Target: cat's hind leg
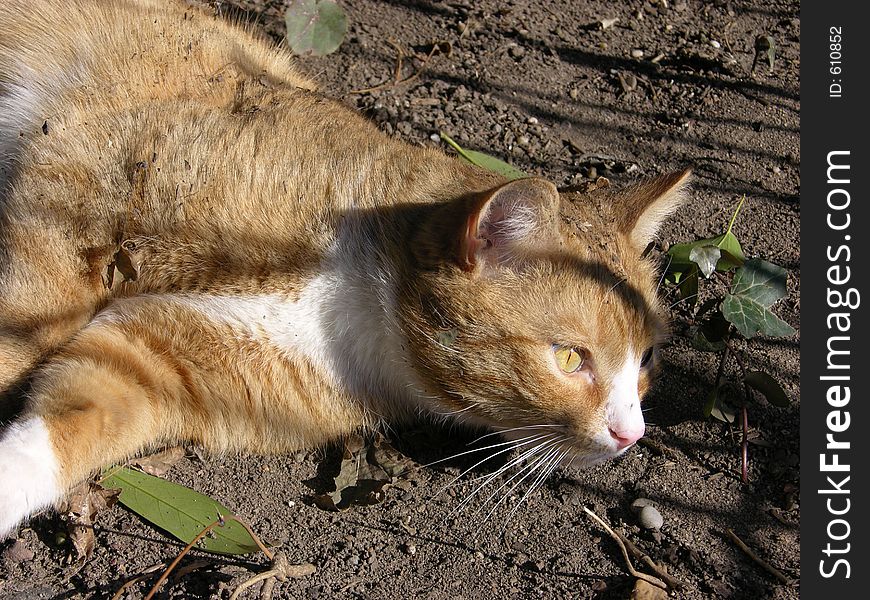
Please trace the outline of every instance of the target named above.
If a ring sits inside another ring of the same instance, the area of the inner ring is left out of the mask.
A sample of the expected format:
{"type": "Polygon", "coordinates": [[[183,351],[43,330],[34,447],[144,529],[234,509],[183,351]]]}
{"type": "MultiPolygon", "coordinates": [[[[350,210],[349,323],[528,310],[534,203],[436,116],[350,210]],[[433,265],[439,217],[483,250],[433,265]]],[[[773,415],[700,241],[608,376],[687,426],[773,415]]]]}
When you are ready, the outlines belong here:
{"type": "MultiPolygon", "coordinates": [[[[67,226],[56,223],[49,223],[35,215],[14,220],[8,213],[0,216],[0,398],[6,395],[7,399],[20,391],[20,384],[37,363],[62,345],[88,322],[108,294],[97,267],[99,251],[85,251],[78,247],[67,226]]],[[[0,421],[11,417],[9,406],[0,400],[0,421]]]]}

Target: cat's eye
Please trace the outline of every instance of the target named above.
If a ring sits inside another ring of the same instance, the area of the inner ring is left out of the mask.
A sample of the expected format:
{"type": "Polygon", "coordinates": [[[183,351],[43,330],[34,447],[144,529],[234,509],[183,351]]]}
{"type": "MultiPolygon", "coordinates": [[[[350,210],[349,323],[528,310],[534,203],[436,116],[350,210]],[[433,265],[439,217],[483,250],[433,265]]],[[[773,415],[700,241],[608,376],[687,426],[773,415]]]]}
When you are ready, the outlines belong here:
{"type": "Polygon", "coordinates": [[[582,349],[574,347],[554,345],[553,348],[556,361],[560,369],[566,373],[575,373],[583,367],[586,359],[586,352],[582,349]]]}
{"type": "Polygon", "coordinates": [[[642,356],[640,365],[644,368],[650,366],[652,359],[654,355],[654,349],[655,348],[651,347],[646,350],[642,356]]]}

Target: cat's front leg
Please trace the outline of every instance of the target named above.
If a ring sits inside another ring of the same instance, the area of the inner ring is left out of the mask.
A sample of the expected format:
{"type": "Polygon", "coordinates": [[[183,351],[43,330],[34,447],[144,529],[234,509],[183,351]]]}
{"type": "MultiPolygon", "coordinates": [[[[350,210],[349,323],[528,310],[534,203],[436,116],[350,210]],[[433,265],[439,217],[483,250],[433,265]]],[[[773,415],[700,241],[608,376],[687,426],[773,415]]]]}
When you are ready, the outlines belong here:
{"type": "Polygon", "coordinates": [[[24,413],[0,434],[0,538],[8,535],[19,522],[62,498],[66,491],[98,469],[159,445],[192,440],[214,451],[280,452],[317,445],[366,425],[366,411],[337,387],[323,368],[275,337],[262,323],[261,311],[233,309],[234,298],[153,295],[115,301],[34,373],[24,413]]]}

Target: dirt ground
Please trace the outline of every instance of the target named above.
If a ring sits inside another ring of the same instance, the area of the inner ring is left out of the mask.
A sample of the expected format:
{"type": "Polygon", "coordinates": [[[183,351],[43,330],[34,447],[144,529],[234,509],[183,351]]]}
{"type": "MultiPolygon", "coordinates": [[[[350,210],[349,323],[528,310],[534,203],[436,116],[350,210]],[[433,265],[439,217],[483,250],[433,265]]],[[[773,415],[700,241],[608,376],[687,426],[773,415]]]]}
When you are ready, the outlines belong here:
{"type": "MultiPolygon", "coordinates": [[[[797,0],[636,0],[632,1],[344,0],[350,23],[348,35],[336,55],[299,61],[329,94],[361,110],[385,131],[415,144],[436,145],[441,130],[465,146],[496,154],[524,170],[563,185],[603,174],[619,186],[641,177],[691,165],[696,175],[691,202],[661,232],[664,244],[720,234],[739,197],[748,199],[735,230],[747,254],[775,262],[789,271],[789,294],[775,310],[799,330],[799,4],[797,0]],[[751,73],[758,35],[772,36],[777,50],[773,68],[761,61],[751,73]],[[450,42],[452,52],[433,56],[425,66],[407,56],[425,52],[436,42],[450,42]],[[405,53],[401,75],[412,80],[393,86],[397,47],[405,53]]],[[[216,498],[248,520],[263,538],[281,543],[291,562],[310,562],[318,568],[314,575],[277,584],[273,598],[594,598],[627,599],[634,584],[616,543],[582,511],[588,506],[686,585],[677,598],[797,598],[799,588],[781,583],[745,554],[725,532],[732,529],[757,555],[793,580],[799,578],[798,413],[799,339],[759,340],[747,346],[747,360],[779,377],[793,403],[785,410],[762,404],[750,408],[749,484],[740,483],[740,431],[702,415],[703,400],[716,374],[716,358],[691,349],[685,338],[689,315],[681,304],[674,308],[674,339],[663,351],[666,369],[646,403],[648,441],[614,462],[580,472],[560,470],[513,513],[526,488],[522,484],[484,520],[494,503],[486,492],[457,507],[498,464],[478,467],[444,492],[443,487],[474,461],[464,457],[415,471],[387,490],[384,502],[339,513],[320,510],[311,502],[336,454],[334,448],[281,457],[184,458],[166,476],[216,498]],[[640,496],[653,500],[665,521],[659,532],[643,531],[629,505],[640,496]]],[[[59,517],[41,516],[0,549],[0,595],[4,598],[109,598],[126,581],[175,556],[181,546],[118,505],[99,516],[94,556],[84,564],[68,561],[59,517]]],[[[164,588],[164,598],[228,598],[239,582],[268,566],[262,555],[240,560],[193,553],[181,564],[196,567],[164,588]]],[[[420,465],[463,451],[476,434],[420,424],[390,434],[395,445],[420,465]]],[[[279,39],[283,30],[282,2],[250,0],[222,4],[221,10],[250,21],[279,39]]],[[[125,597],[142,597],[148,588],[142,583],[125,597]]]]}

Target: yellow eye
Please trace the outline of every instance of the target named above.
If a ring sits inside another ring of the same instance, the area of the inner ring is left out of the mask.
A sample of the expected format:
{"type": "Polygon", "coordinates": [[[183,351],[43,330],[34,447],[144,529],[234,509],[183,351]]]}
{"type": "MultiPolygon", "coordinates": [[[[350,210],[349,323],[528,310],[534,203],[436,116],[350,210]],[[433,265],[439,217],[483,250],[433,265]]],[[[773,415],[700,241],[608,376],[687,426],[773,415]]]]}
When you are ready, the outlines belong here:
{"type": "Polygon", "coordinates": [[[554,346],[554,354],[558,365],[561,370],[566,373],[573,373],[582,368],[585,361],[585,351],[576,347],[554,346]]]}

